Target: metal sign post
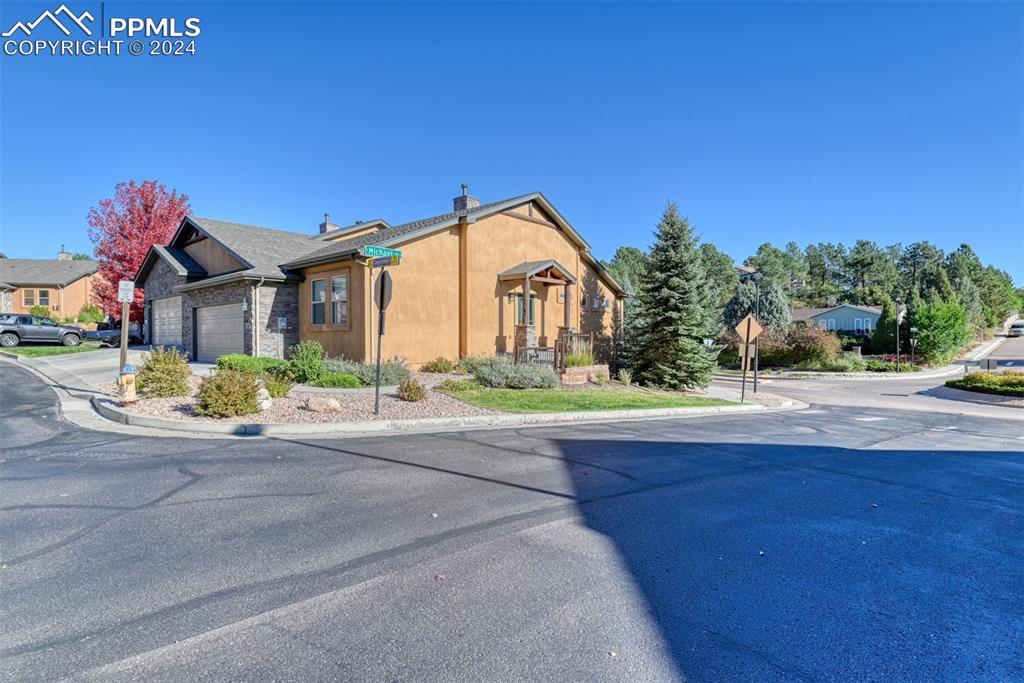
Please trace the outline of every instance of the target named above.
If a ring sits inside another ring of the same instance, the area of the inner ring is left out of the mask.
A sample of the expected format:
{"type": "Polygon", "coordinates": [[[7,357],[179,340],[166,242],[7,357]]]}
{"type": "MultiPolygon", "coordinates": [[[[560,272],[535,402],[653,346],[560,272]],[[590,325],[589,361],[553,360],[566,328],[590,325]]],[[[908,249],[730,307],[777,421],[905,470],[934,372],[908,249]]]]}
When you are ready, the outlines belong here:
{"type": "Polygon", "coordinates": [[[734,329],[741,337],[740,355],[743,371],[741,389],[741,404],[745,399],[745,391],[747,372],[749,368],[751,359],[756,356],[757,348],[751,349],[751,342],[755,340],[763,332],[763,328],[756,320],[752,314],[748,314],[734,329]]]}
{"type": "Polygon", "coordinates": [[[118,374],[122,374],[127,364],[128,326],[128,322],[130,311],[130,305],[134,298],[134,282],[127,280],[120,280],[118,288],[118,299],[122,304],[122,308],[120,344],[120,352],[118,374]]]}
{"type": "Polygon", "coordinates": [[[374,285],[374,299],[379,310],[377,356],[375,391],[375,403],[374,414],[379,416],[379,397],[381,378],[381,357],[382,339],[385,332],[385,313],[392,297],[392,279],[386,269],[382,268],[381,273],[374,285]]]}

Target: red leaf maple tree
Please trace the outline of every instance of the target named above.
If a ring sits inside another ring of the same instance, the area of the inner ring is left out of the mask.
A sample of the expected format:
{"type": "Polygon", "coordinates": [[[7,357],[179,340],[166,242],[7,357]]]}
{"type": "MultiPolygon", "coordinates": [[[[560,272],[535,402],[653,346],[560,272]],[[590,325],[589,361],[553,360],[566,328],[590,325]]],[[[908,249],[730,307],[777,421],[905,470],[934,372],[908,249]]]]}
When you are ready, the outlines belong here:
{"type": "MultiPolygon", "coordinates": [[[[94,287],[95,294],[105,314],[120,317],[122,305],[117,300],[118,283],[122,280],[133,280],[151,246],[155,244],[166,244],[173,235],[183,219],[191,210],[187,196],[174,190],[169,193],[164,185],[154,180],[145,180],[140,183],[131,181],[115,185],[114,197],[103,199],[88,212],[89,236],[94,244],[94,254],[99,265],[99,277],[94,287]]],[[[143,292],[137,288],[128,319],[141,322],[143,316],[143,292]]]]}

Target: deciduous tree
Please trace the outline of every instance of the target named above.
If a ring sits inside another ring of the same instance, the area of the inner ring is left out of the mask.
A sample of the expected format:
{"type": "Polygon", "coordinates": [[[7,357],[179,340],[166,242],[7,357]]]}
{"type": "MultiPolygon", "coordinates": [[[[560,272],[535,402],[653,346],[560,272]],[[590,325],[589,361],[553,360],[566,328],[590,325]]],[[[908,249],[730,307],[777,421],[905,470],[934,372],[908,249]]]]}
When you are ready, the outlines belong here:
{"type": "MultiPolygon", "coordinates": [[[[105,314],[121,316],[121,304],[116,300],[119,280],[133,280],[152,244],[164,244],[171,238],[182,220],[191,211],[187,195],[180,195],[175,191],[168,192],[164,185],[154,180],[146,180],[138,184],[133,180],[116,185],[113,197],[101,200],[96,207],[91,208],[88,215],[89,235],[94,244],[101,277],[96,281],[95,292],[105,314]]],[[[143,292],[136,288],[134,301],[130,309],[130,320],[141,320],[143,313],[143,292]]]]}

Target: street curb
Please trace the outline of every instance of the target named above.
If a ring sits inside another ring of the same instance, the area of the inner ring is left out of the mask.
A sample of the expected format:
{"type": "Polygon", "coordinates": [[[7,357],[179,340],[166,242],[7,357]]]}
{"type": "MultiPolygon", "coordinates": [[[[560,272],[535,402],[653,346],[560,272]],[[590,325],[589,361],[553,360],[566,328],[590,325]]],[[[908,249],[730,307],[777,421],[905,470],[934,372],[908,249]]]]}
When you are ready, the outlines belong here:
{"type": "Polygon", "coordinates": [[[970,352],[962,357],[962,360],[970,362],[977,361],[982,359],[989,355],[1010,338],[1005,336],[990,341],[974,349],[970,352]]]}
{"type": "MultiPolygon", "coordinates": [[[[882,372],[858,374],[808,371],[794,371],[795,376],[777,375],[759,378],[760,383],[772,383],[780,380],[789,381],[813,380],[860,381],[888,381],[912,379],[921,379],[940,378],[954,375],[963,372],[963,365],[950,365],[937,369],[918,372],[882,372]]],[[[719,380],[726,380],[741,381],[741,376],[714,374],[713,378],[719,380]]],[[[753,378],[748,374],[747,381],[751,382],[753,378]]]]}
{"type": "Polygon", "coordinates": [[[768,408],[759,404],[694,408],[678,408],[639,410],[622,410],[574,413],[542,413],[428,418],[401,420],[382,420],[341,423],[296,424],[292,423],[235,423],[231,424],[178,421],[134,414],[117,407],[107,398],[93,397],[92,404],[100,415],[119,424],[160,429],[169,431],[242,436],[298,436],[349,437],[385,434],[409,434],[472,429],[497,429],[521,426],[565,425],[615,421],[638,421],[671,418],[683,418],[742,413],[764,413],[797,410],[808,407],[804,402],[789,400],[777,408],[768,408]]]}

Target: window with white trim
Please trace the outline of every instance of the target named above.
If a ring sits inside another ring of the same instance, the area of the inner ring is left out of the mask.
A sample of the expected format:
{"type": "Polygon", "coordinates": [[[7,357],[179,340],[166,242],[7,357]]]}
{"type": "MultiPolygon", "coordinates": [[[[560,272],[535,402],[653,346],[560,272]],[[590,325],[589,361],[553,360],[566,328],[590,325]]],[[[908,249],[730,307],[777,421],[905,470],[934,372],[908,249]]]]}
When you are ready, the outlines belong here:
{"type": "Polygon", "coordinates": [[[49,298],[49,290],[45,289],[39,289],[38,292],[38,301],[40,306],[49,306],[50,299],[49,298]]]}
{"type": "Polygon", "coordinates": [[[857,317],[854,321],[854,328],[855,332],[863,332],[863,319],[857,317]]]}
{"type": "Polygon", "coordinates": [[[827,330],[830,331],[835,331],[836,329],[836,320],[831,318],[827,320],[827,330]]]}
{"type": "Polygon", "coordinates": [[[325,309],[326,305],[325,298],[325,279],[317,279],[311,281],[311,324],[316,325],[323,325],[325,322],[325,309]]]}
{"type": "Polygon", "coordinates": [[[864,318],[864,329],[866,333],[870,334],[872,331],[872,318],[864,318]]]}
{"type": "Polygon", "coordinates": [[[348,324],[348,274],[336,275],[331,277],[331,321],[332,325],[345,326],[348,324]]]}
{"type": "Polygon", "coordinates": [[[35,290],[26,289],[22,290],[23,298],[23,306],[30,307],[35,305],[35,290]]]}

